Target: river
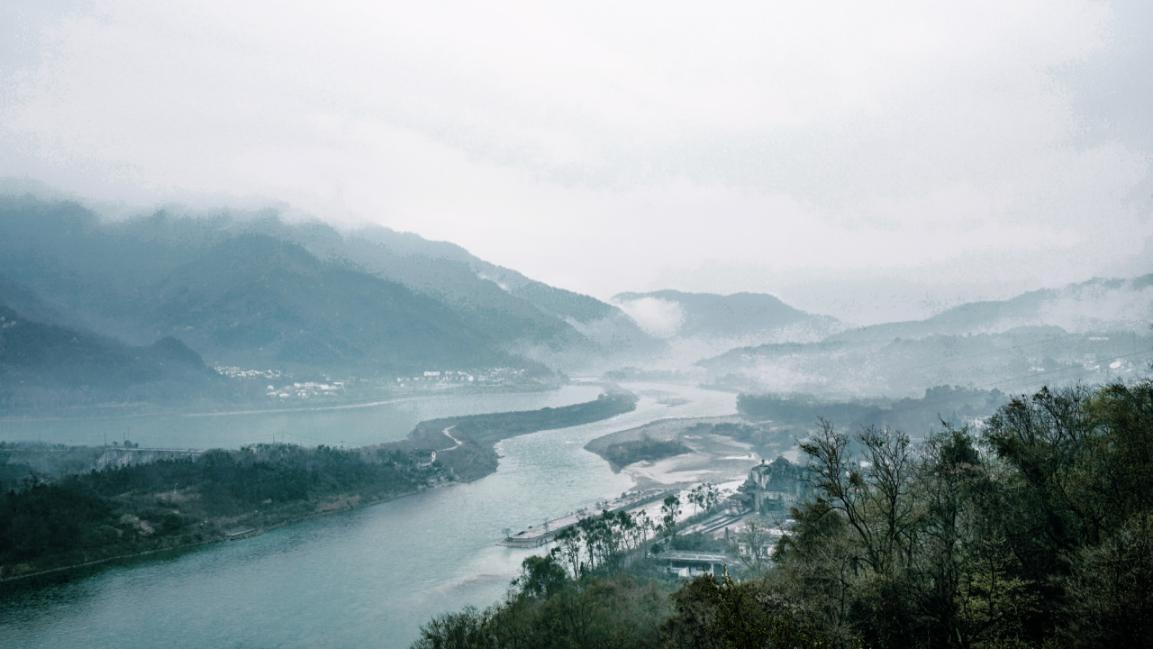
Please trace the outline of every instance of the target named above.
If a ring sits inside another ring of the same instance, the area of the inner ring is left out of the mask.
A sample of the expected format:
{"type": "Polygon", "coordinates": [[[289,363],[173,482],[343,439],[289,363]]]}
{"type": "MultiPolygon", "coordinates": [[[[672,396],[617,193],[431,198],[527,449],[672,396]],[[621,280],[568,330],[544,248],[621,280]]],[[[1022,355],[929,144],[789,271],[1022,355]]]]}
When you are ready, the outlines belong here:
{"type": "Polygon", "coordinates": [[[145,447],[160,448],[235,448],[250,443],[282,442],[313,446],[318,444],[360,446],[402,439],[421,421],[434,418],[491,412],[528,410],[569,405],[594,399],[602,391],[598,385],[577,383],[546,391],[494,393],[446,393],[404,397],[367,403],[291,409],[95,417],[0,418],[0,441],[30,441],[95,446],[126,439],[145,447]]]}
{"type": "MultiPolygon", "coordinates": [[[[435,614],[469,605],[484,606],[501,598],[528,552],[496,545],[505,528],[519,529],[625,491],[634,485],[625,474],[614,474],[603,460],[582,448],[597,436],[664,418],[728,415],[736,412],[735,395],[682,386],[629,383],[641,397],[636,410],[602,422],[511,438],[497,446],[502,457],[497,472],[473,483],[449,487],[276,530],[251,539],[214,545],[173,558],[113,567],[88,578],[48,588],[5,596],[0,601],[0,647],[39,648],[216,648],[407,647],[416,637],[421,624],[435,614]],[[685,400],[668,406],[667,396],[685,400]]],[[[506,409],[481,407],[477,412],[506,409]]]]}

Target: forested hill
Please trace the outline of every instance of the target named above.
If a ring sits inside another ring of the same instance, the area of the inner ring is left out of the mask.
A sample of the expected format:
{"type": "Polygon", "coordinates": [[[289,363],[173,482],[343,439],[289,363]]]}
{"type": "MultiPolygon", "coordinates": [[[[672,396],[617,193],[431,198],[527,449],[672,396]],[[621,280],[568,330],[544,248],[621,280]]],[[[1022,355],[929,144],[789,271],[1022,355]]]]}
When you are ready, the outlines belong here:
{"type": "Polygon", "coordinates": [[[342,232],[317,222],[289,223],[274,215],[188,215],[165,212],[119,221],[104,220],[80,204],[20,196],[0,197],[0,295],[44,323],[88,331],[133,345],[148,345],[165,336],[180,339],[212,364],[396,375],[424,369],[473,369],[485,367],[515,367],[538,371],[593,364],[609,355],[653,344],[620,310],[594,299],[535,282],[517,273],[479,260],[458,247],[378,228],[342,232]]]}
{"type": "Polygon", "coordinates": [[[64,403],[75,406],[101,403],[143,401],[188,403],[190,399],[224,396],[225,386],[222,377],[205,365],[199,355],[175,338],[163,338],[150,345],[132,346],[84,331],[33,321],[0,303],[0,413],[60,407],[64,403]]]}
{"type": "Polygon", "coordinates": [[[411,373],[432,367],[470,368],[515,365],[519,361],[497,349],[493,340],[471,327],[465,319],[430,297],[417,294],[399,284],[319,260],[298,245],[257,234],[242,234],[217,244],[193,260],[174,269],[155,286],[147,317],[157,333],[181,333],[191,346],[210,351],[230,364],[262,367],[283,365],[323,368],[352,368],[363,372],[375,367],[411,373]]]}
{"type": "MultiPolygon", "coordinates": [[[[1085,648],[1150,647],[1153,630],[1153,505],[1147,493],[1153,477],[1153,381],[1045,391],[1008,400],[979,431],[963,428],[944,430],[916,444],[902,434],[875,429],[856,433],[827,426],[805,442],[811,496],[791,509],[792,526],[776,544],[770,568],[751,567],[743,576],[704,577],[679,585],[657,575],[639,550],[631,561],[613,560],[574,574],[565,564],[563,552],[528,559],[512,596],[486,610],[467,610],[430,620],[413,649],[525,647],[543,648],[787,649],[1085,648]]],[[[610,526],[589,525],[582,537],[592,549],[603,547],[610,526]]]]}

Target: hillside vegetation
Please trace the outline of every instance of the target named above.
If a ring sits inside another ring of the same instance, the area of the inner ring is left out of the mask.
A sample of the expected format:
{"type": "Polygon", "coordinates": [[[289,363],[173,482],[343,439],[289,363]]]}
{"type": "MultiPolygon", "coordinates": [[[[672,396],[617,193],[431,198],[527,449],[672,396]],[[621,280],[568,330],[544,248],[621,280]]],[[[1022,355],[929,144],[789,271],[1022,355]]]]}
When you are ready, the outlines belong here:
{"type": "Polygon", "coordinates": [[[1006,395],[998,390],[981,390],[952,386],[936,386],[925,390],[921,398],[851,400],[843,401],[816,398],[810,395],[742,394],[738,397],[738,409],[742,416],[753,421],[770,421],[775,428],[798,432],[802,438],[823,419],[843,429],[854,430],[872,426],[885,427],[925,434],[946,424],[960,425],[990,416],[1006,401],[1006,395]]]}
{"type": "MultiPolygon", "coordinates": [[[[31,391],[69,374],[91,390],[87,400],[149,399],[163,391],[140,377],[148,352],[134,351],[141,363],[122,359],[124,349],[146,350],[160,341],[163,349],[190,348],[187,359],[202,358],[205,364],[317,376],[380,378],[417,375],[426,370],[473,371],[508,367],[537,376],[557,376],[558,370],[596,366],[610,355],[640,352],[658,345],[617,308],[587,296],[552,287],[476,258],[457,246],[379,228],[340,231],[318,222],[289,223],[274,213],[193,215],[164,212],[123,220],[106,220],[80,204],[25,196],[0,196],[0,308],[8,321],[31,333],[20,338],[18,353],[39,358],[41,365],[24,364],[19,382],[8,381],[9,393],[20,391],[33,403],[43,395],[31,391]],[[114,377],[102,386],[85,368],[86,359],[98,353],[106,358],[109,373],[139,377],[126,386],[114,377]],[[46,326],[86,342],[73,354],[55,354],[46,326]]],[[[14,371],[15,342],[0,343],[0,372],[14,371]]],[[[190,396],[206,396],[205,385],[186,380],[182,388],[190,396]]],[[[62,405],[74,405],[82,395],[66,391],[56,395],[62,405]]],[[[187,377],[171,371],[165,380],[175,385],[187,377]]]]}
{"type": "Polygon", "coordinates": [[[65,327],[31,321],[0,303],[0,414],[20,411],[61,407],[62,402],[73,406],[99,403],[145,401],[167,403],[188,402],[190,395],[225,397],[224,380],[203,362],[200,356],[177,339],[168,337],[149,345],[130,346],[109,338],[65,327]]]}
{"type": "Polygon", "coordinates": [[[638,569],[615,566],[572,576],[553,556],[529,559],[510,599],[485,611],[469,610],[440,617],[427,624],[415,648],[565,647],[804,648],[904,648],[1147,647],[1153,630],[1153,504],[1146,494],[1153,478],[1153,382],[1041,391],[1005,402],[980,431],[952,427],[914,444],[905,433],[871,428],[850,433],[826,424],[804,444],[813,496],[791,510],[795,525],[776,545],[772,568],[742,580],[706,577],[675,587],[638,569]]]}

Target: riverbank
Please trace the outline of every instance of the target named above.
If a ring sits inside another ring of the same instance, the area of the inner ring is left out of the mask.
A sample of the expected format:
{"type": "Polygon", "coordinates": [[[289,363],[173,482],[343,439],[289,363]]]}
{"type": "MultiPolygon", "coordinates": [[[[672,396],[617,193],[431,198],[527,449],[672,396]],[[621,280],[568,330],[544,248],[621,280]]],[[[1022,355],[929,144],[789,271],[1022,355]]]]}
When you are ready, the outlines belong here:
{"type": "Polygon", "coordinates": [[[619,391],[585,403],[556,408],[455,417],[421,422],[406,440],[348,451],[321,446],[312,450],[290,445],[261,445],[234,451],[213,450],[193,457],[120,467],[106,471],[67,476],[55,482],[0,496],[0,583],[53,574],[246,537],[337,511],[344,511],[389,500],[451,482],[476,480],[495,471],[497,464],[496,442],[513,436],[600,421],[635,409],[636,397],[619,391]]]}
{"type": "Polygon", "coordinates": [[[289,445],[259,445],[235,451],[214,450],[188,458],[163,460],[69,475],[54,481],[35,484],[0,495],[0,578],[9,579],[48,571],[95,564],[107,560],[185,548],[240,537],[333,511],[345,510],[411,493],[450,481],[442,466],[422,463],[420,454],[393,448],[345,450],[322,446],[310,449],[289,445]]]}
{"type": "Polygon", "coordinates": [[[209,538],[98,558],[77,563],[9,576],[0,571],[0,586],[30,587],[34,588],[39,585],[38,580],[51,581],[53,577],[70,575],[90,569],[97,569],[106,566],[165,556],[174,557],[201,547],[228,541],[237,541],[253,538],[289,526],[365,507],[381,504],[423,493],[424,488],[374,499],[362,498],[347,506],[339,507],[320,507],[309,513],[282,518],[276,522],[265,524],[259,527],[227,532],[221,531],[209,538]]]}
{"type": "MultiPolygon", "coordinates": [[[[420,625],[436,614],[469,606],[484,607],[502,598],[532,549],[507,548],[497,542],[508,533],[631,491],[636,485],[625,473],[613,473],[605,460],[582,449],[591,439],[661,418],[715,416],[736,413],[735,396],[683,385],[630,383],[622,386],[642,396],[634,411],[595,423],[511,438],[498,443],[499,468],[487,478],[430,489],[415,495],[279,528],[241,542],[210,544],[190,551],[80,572],[83,578],[65,576],[38,588],[10,588],[0,599],[0,645],[31,649],[150,648],[161,638],[173,649],[195,649],[212,646],[275,646],[293,649],[321,646],[407,648],[416,639],[420,625]]],[[[468,413],[531,409],[590,401],[598,392],[585,390],[579,399],[511,409],[509,399],[481,399],[450,414],[420,417],[392,439],[402,439],[419,421],[468,413]]],[[[346,433],[333,431],[327,439],[349,439],[346,433]]],[[[441,449],[453,444],[444,437],[441,449]]]]}

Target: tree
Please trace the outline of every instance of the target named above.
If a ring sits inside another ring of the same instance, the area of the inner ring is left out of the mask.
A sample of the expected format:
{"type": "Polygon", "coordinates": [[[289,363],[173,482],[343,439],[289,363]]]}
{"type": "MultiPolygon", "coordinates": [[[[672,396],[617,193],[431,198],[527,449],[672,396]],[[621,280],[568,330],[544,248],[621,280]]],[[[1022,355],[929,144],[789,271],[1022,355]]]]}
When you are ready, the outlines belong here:
{"type": "Polygon", "coordinates": [[[706,482],[697,485],[691,490],[688,496],[689,502],[695,506],[694,513],[699,513],[702,511],[708,512],[715,508],[719,501],[719,490],[712,482],[706,482]]]}
{"type": "Polygon", "coordinates": [[[413,644],[413,649],[484,649],[495,646],[485,629],[490,617],[472,608],[467,608],[460,612],[445,614],[434,618],[421,628],[420,638],[413,644]]]}
{"type": "Polygon", "coordinates": [[[666,647],[673,649],[800,649],[832,646],[819,628],[809,620],[806,613],[756,582],[736,582],[729,578],[718,579],[712,576],[706,576],[693,580],[673,595],[675,614],[661,627],[666,647]]]}
{"type": "Polygon", "coordinates": [[[799,504],[790,511],[795,524],[780,540],[774,550],[775,569],[766,576],[780,593],[789,600],[803,602],[830,636],[843,639],[846,646],[856,634],[851,628],[850,610],[855,598],[855,589],[862,571],[862,563],[845,517],[825,500],[819,499],[799,504]]]}
{"type": "Polygon", "coordinates": [[[638,540],[634,545],[639,548],[641,542],[645,541],[656,532],[656,525],[646,511],[642,509],[637,514],[635,518],[636,525],[635,530],[638,540]]]}
{"type": "Polygon", "coordinates": [[[737,536],[738,545],[743,546],[743,551],[738,553],[739,558],[748,567],[752,569],[759,569],[767,558],[771,544],[771,540],[766,531],[757,521],[750,518],[746,520],[744,528],[737,536]]]}
{"type": "Polygon", "coordinates": [[[514,583],[524,595],[535,597],[548,597],[557,592],[568,583],[568,576],[564,567],[557,562],[555,554],[551,553],[544,556],[531,556],[522,561],[522,574],[514,583]]]}
{"type": "Polygon", "coordinates": [[[711,511],[717,507],[720,501],[720,492],[716,485],[710,482],[705,483],[704,504],[706,511],[711,511]]]}
{"type": "Polygon", "coordinates": [[[677,520],[682,512],[680,499],[675,494],[669,494],[664,500],[661,507],[661,512],[662,530],[665,536],[670,540],[674,538],[676,533],[677,520]]]}
{"type": "Polygon", "coordinates": [[[562,560],[566,562],[573,578],[578,578],[582,575],[581,564],[581,541],[580,534],[576,526],[571,526],[564,529],[555,536],[557,547],[553,550],[558,553],[562,560]]]}
{"type": "Polygon", "coordinates": [[[822,420],[817,435],[800,446],[809,457],[812,480],[818,493],[845,516],[860,543],[861,557],[877,573],[887,573],[897,560],[907,562],[912,545],[911,528],[913,509],[909,491],[913,475],[913,459],[910,452],[910,439],[902,433],[872,428],[864,430],[857,438],[865,450],[866,462],[854,462],[850,456],[848,436],[837,432],[828,421],[822,420]]]}
{"type": "Polygon", "coordinates": [[[1096,647],[1130,647],[1149,646],[1153,633],[1153,513],[1142,513],[1134,516],[1102,544],[1081,550],[1069,582],[1070,603],[1068,609],[1070,623],[1066,631],[1066,639],[1071,646],[1096,647]]]}
{"type": "Polygon", "coordinates": [[[705,508],[705,502],[706,500],[704,484],[697,484],[690,492],[688,496],[689,502],[694,505],[694,513],[698,513],[705,508]]]}

